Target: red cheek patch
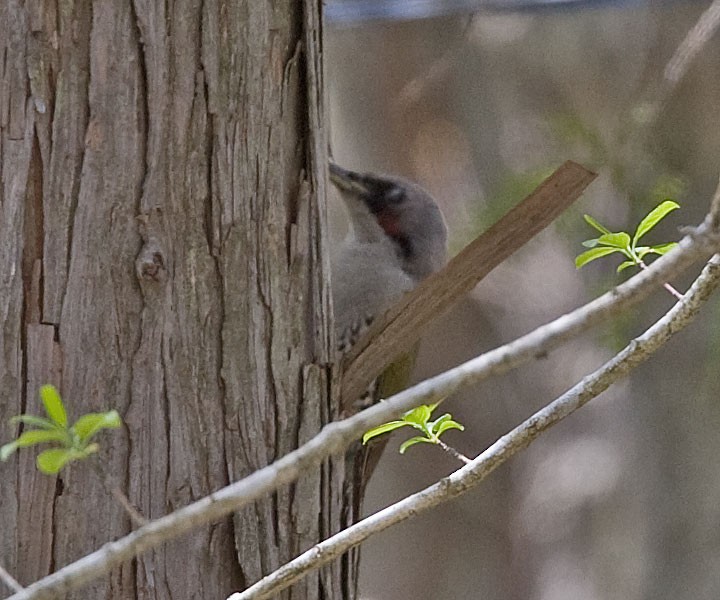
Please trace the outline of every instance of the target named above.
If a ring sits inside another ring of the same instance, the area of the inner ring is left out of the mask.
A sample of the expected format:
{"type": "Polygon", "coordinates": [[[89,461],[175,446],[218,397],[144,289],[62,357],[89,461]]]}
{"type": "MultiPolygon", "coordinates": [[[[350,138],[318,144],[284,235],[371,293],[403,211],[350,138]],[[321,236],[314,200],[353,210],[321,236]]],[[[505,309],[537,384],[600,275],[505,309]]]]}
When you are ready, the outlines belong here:
{"type": "Polygon", "coordinates": [[[386,209],[376,214],[378,223],[387,234],[389,236],[394,238],[400,236],[400,230],[397,216],[393,211],[386,209]]]}

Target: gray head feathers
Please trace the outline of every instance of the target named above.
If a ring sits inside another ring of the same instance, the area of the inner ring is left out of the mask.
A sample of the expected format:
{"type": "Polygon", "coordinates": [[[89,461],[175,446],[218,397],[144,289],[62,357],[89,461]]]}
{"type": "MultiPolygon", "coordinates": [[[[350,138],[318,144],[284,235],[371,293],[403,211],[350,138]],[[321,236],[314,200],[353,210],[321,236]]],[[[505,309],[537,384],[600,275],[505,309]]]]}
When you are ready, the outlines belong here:
{"type": "Polygon", "coordinates": [[[397,177],[355,173],[330,163],[330,178],[339,190],[348,210],[350,223],[350,231],[347,238],[333,255],[333,294],[336,329],[339,345],[352,344],[356,336],[354,331],[367,325],[374,317],[388,309],[401,294],[413,288],[418,282],[443,266],[446,261],[447,231],[443,217],[433,198],[417,184],[397,177]]]}

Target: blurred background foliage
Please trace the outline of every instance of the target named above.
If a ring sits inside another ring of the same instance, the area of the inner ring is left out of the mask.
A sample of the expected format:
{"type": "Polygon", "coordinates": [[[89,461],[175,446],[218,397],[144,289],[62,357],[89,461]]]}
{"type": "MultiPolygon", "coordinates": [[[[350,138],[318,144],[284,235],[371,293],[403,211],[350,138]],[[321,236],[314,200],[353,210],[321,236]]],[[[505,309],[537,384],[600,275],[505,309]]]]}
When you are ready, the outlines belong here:
{"type": "MultiPolygon", "coordinates": [[[[670,197],[682,205],[647,237],[650,244],[679,239],[678,226],[699,223],[717,183],[720,151],[720,34],[708,40],[677,84],[672,78],[672,55],[710,3],[703,1],[561,2],[328,0],[325,50],[330,96],[332,150],[337,161],[351,169],[398,173],[424,184],[439,200],[450,226],[452,251],[456,253],[564,161],[571,158],[601,173],[580,201],[547,230],[487,277],[463,303],[437,325],[422,348],[417,379],[437,373],[524,333],[584,303],[631,274],[615,275],[618,259],[601,260],[577,272],[572,260],[591,233],[581,216],[588,212],[615,230],[631,230],[656,203],[670,197]]],[[[364,545],[361,590],[365,600],[458,598],[559,600],[720,598],[720,374],[720,302],[715,298],[696,322],[649,362],[497,472],[481,488],[436,511],[378,536],[364,545]]],[[[671,306],[673,299],[661,288],[644,304],[515,373],[455,395],[446,407],[468,430],[448,433],[446,440],[471,457],[602,363],[671,306]]],[[[403,457],[388,450],[371,484],[365,509],[369,513],[435,481],[459,465],[429,444],[403,457]]],[[[331,213],[342,235],[342,208],[333,203],[331,213]]],[[[701,266],[672,283],[683,290],[701,266]]]]}

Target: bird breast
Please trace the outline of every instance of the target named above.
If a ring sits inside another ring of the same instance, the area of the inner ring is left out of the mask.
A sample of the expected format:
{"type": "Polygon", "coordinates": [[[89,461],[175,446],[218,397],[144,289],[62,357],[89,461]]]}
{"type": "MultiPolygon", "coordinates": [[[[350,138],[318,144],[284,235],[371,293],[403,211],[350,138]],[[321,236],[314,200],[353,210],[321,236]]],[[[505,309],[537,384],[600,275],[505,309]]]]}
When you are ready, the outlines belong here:
{"type": "Polygon", "coordinates": [[[332,284],[336,339],[339,350],[344,351],[362,335],[374,318],[389,309],[394,302],[405,292],[410,290],[415,286],[415,282],[402,268],[392,248],[385,244],[360,244],[356,242],[343,245],[332,261],[332,284]]]}

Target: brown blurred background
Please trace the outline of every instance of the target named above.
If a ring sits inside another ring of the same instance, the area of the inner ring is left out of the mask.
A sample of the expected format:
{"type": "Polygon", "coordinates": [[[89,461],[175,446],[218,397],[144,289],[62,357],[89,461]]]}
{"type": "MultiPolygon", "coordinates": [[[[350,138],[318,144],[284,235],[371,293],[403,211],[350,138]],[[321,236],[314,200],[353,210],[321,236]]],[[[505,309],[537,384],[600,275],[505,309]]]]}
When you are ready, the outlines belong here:
{"type": "MultiPolygon", "coordinates": [[[[461,14],[417,20],[328,23],[325,46],[332,116],[332,147],[336,160],[349,168],[399,173],[423,183],[440,201],[451,231],[451,250],[456,252],[524,196],[543,177],[568,158],[599,171],[600,177],[568,213],[484,280],[456,311],[444,318],[422,350],[417,380],[434,374],[525,333],[589,300],[631,274],[615,275],[618,259],[608,258],[576,271],[573,261],[593,232],[581,219],[585,211],[615,230],[630,229],[661,200],[672,197],[683,206],[647,237],[654,244],[679,239],[678,226],[698,223],[707,209],[720,169],[720,35],[710,40],[656,115],[652,110],[662,91],[663,72],[673,53],[710,2],[643,2],[568,6],[555,10],[461,14]]],[[[693,324],[639,370],[553,430],[463,498],[375,537],[363,546],[362,597],[367,600],[444,599],[623,600],[720,598],[720,375],[720,303],[716,297],[693,324]]],[[[457,394],[444,405],[468,430],[448,433],[447,441],[472,457],[601,364],[672,305],[672,297],[661,289],[640,308],[619,317],[519,371],[457,394]]],[[[365,511],[372,512],[439,479],[459,466],[435,447],[420,445],[398,456],[402,432],[392,439],[371,485],[365,511]]],[[[684,290],[701,266],[673,283],[684,290]]]]}

